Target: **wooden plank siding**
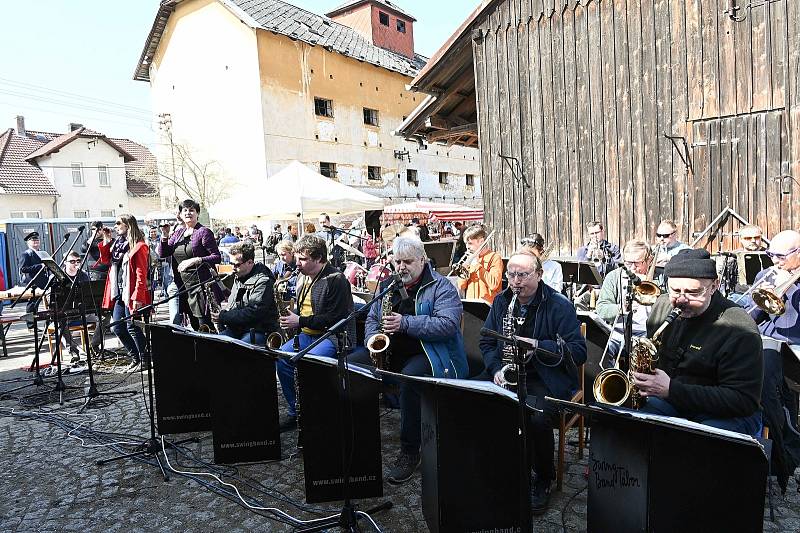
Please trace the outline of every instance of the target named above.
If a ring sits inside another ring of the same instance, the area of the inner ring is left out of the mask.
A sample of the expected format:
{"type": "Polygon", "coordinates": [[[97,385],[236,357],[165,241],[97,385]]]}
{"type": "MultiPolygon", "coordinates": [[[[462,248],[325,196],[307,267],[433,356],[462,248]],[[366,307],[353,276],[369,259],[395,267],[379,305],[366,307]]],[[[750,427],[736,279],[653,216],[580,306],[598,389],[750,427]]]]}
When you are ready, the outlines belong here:
{"type": "MultiPolygon", "coordinates": [[[[472,35],[486,224],[497,231],[494,245],[504,254],[510,253],[524,235],[539,231],[553,247],[553,255],[574,254],[586,239],[585,223],[602,220],[613,243],[640,237],[652,242],[657,224],[668,217],[678,222],[681,240],[687,243],[727,206],[764,228],[768,236],[799,225],[800,179],[800,1],[782,0],[737,11],[740,22],[729,17],[730,0],[503,0],[493,5],[476,21],[472,35]],[[499,155],[518,157],[524,176],[517,180],[499,155]],[[665,135],[677,136],[674,145],[665,135]]],[[[738,247],[735,222],[727,224],[712,251],[738,247]]]]}

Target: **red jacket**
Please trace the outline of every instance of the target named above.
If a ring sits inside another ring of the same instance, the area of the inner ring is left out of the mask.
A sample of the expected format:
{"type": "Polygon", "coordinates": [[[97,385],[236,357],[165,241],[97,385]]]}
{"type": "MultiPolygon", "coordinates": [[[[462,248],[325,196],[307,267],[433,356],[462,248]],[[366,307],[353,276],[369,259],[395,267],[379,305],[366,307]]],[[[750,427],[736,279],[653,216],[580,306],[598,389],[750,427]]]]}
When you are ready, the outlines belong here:
{"type": "MultiPolygon", "coordinates": [[[[129,252],[128,272],[119,275],[129,275],[130,301],[138,301],[142,306],[151,304],[147,278],[149,265],[149,248],[143,240],[136,243],[129,252]]],[[[109,270],[109,276],[107,277],[102,305],[105,309],[113,308],[112,289],[112,281],[114,277],[109,270]]],[[[107,243],[101,241],[98,245],[100,256],[99,262],[103,264],[111,264],[111,242],[107,243]]]]}

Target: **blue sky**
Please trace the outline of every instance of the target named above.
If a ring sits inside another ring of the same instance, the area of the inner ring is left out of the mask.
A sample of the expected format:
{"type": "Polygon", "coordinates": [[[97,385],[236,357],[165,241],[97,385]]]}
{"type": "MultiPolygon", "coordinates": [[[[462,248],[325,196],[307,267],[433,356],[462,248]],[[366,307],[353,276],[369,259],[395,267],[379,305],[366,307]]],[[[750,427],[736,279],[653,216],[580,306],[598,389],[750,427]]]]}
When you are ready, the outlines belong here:
{"type": "MultiPolygon", "coordinates": [[[[14,127],[16,115],[24,115],[27,129],[64,132],[69,122],[78,122],[113,137],[126,137],[148,144],[155,143],[156,135],[150,113],[149,87],[146,83],[132,81],[132,75],[159,4],[158,0],[24,0],[3,2],[0,8],[0,86],[0,131],[14,127]]],[[[431,56],[478,4],[478,0],[394,0],[397,5],[417,18],[414,29],[416,52],[431,56]]],[[[344,0],[296,0],[291,3],[317,13],[323,13],[341,4],[344,0]]]]}

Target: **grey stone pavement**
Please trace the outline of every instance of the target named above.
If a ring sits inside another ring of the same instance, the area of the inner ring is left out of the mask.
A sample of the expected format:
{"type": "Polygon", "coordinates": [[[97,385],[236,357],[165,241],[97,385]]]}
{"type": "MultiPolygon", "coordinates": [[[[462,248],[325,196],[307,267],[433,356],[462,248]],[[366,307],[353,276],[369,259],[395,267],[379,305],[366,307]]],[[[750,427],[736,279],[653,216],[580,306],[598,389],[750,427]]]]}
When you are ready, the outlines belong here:
{"type": "MultiPolygon", "coordinates": [[[[233,496],[218,493],[225,488],[210,477],[172,474],[169,482],[164,482],[157,465],[151,461],[128,459],[100,466],[95,461],[113,456],[119,451],[130,451],[150,434],[145,399],[146,373],[124,374],[125,357],[110,358],[97,364],[98,389],[129,393],[95,400],[79,415],[87,373],[64,375],[65,384],[79,388],[67,390],[64,406],[59,405],[56,393],[29,395],[53,388],[53,378],[47,378],[43,388],[32,385],[32,374],[19,369],[32,362],[32,341],[24,327],[15,326],[10,333],[12,356],[0,362],[0,532],[218,531],[227,533],[251,531],[289,531],[293,528],[238,504],[233,496]]],[[[197,440],[167,453],[173,468],[188,472],[215,472],[226,482],[236,486],[252,505],[278,509],[304,521],[339,512],[338,503],[304,506],[302,457],[295,454],[296,432],[283,435],[284,458],[278,462],[228,466],[212,465],[213,449],[210,434],[196,433],[197,440]]],[[[553,494],[549,511],[534,521],[535,531],[548,532],[586,530],[586,456],[578,462],[576,450],[570,443],[567,454],[568,466],[564,490],[553,494]]],[[[404,532],[428,531],[421,509],[421,482],[419,474],[408,483],[399,487],[384,483],[384,498],[358,501],[361,510],[388,499],[394,504],[391,509],[372,516],[383,531],[404,532]]],[[[765,509],[764,531],[800,531],[800,496],[793,478],[784,498],[773,482],[776,522],[771,522],[765,509]]],[[[387,410],[382,412],[381,425],[384,469],[393,463],[398,449],[399,412],[387,410]]],[[[116,346],[116,340],[109,338],[107,345],[116,346]]],[[[578,438],[574,432],[568,437],[571,442],[578,438]]],[[[41,362],[49,362],[47,352],[41,362]]],[[[362,520],[362,530],[370,530],[362,520]]]]}

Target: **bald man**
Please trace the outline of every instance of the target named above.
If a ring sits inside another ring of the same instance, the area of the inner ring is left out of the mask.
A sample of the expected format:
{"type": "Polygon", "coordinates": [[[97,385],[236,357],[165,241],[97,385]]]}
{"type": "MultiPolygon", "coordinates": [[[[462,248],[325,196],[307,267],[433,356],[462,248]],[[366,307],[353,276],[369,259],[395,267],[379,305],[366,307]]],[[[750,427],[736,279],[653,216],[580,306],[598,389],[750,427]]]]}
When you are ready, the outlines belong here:
{"type": "MultiPolygon", "coordinates": [[[[774,236],[766,253],[772,260],[775,266],[759,273],[755,278],[754,285],[766,277],[770,277],[758,286],[763,289],[773,289],[776,285],[780,285],[795,271],[800,267],[800,233],[793,230],[786,230],[774,236]]],[[[786,311],[780,315],[771,315],[757,307],[751,314],[758,324],[762,335],[772,337],[793,344],[800,344],[800,326],[798,319],[800,315],[800,294],[797,281],[784,292],[783,300],[786,305],[786,311]]]]}

